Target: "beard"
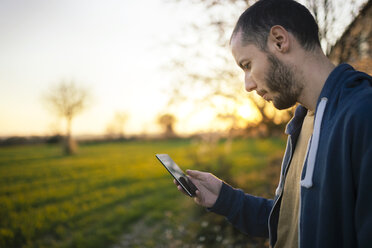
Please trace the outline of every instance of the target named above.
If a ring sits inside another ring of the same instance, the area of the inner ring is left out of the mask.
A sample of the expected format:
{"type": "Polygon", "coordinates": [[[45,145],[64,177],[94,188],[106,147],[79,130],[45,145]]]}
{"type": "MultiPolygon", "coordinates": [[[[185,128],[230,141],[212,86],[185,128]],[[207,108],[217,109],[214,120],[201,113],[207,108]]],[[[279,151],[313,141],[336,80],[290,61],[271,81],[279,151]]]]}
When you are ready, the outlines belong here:
{"type": "Polygon", "coordinates": [[[266,84],[269,90],[279,94],[272,99],[272,100],[275,107],[280,110],[289,108],[295,105],[303,89],[303,85],[300,80],[296,80],[295,74],[292,68],[279,60],[276,56],[272,54],[268,54],[269,68],[268,72],[265,78],[266,84]]]}

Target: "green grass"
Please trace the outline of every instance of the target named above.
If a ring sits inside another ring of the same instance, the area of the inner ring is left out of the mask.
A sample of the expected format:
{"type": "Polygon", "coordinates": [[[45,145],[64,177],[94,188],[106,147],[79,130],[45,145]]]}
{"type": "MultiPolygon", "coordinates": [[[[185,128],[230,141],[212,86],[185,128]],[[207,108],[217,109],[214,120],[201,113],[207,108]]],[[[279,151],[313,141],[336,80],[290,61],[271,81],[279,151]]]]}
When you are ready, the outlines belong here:
{"type": "MultiPolygon", "coordinates": [[[[175,141],[144,141],[87,145],[80,146],[79,153],[73,156],[62,156],[60,147],[44,145],[30,146],[6,147],[0,149],[0,247],[105,247],[118,243],[124,234],[134,233],[135,225],[143,222],[149,233],[153,233],[154,237],[143,236],[142,244],[153,246],[165,241],[160,234],[167,228],[173,229],[183,223],[198,222],[189,217],[194,205],[191,199],[179,193],[168,174],[155,158],[155,153],[168,153],[183,168],[205,169],[202,165],[195,163],[192,154],[200,148],[188,140],[177,140],[175,141]]],[[[255,171],[260,171],[269,160],[272,152],[285,149],[283,140],[252,140],[234,141],[232,148],[232,152],[226,156],[230,164],[233,177],[250,174],[255,171]]],[[[223,149],[223,142],[217,149],[223,149]]],[[[213,162],[213,155],[209,159],[213,162]]]]}

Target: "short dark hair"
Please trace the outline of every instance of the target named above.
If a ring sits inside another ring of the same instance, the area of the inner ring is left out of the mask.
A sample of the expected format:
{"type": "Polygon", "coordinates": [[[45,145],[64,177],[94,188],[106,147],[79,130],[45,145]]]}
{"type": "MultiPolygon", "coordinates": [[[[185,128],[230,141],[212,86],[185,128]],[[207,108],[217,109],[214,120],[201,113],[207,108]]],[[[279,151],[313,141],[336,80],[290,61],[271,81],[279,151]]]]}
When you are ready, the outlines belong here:
{"type": "Polygon", "coordinates": [[[294,0],[260,0],[245,10],[238,20],[231,37],[232,39],[237,33],[242,32],[242,39],[243,45],[254,44],[263,51],[267,51],[267,41],[270,30],[273,26],[278,25],[282,26],[296,38],[305,50],[310,51],[317,47],[320,47],[320,43],[318,33],[319,32],[317,23],[307,8],[294,0]]]}

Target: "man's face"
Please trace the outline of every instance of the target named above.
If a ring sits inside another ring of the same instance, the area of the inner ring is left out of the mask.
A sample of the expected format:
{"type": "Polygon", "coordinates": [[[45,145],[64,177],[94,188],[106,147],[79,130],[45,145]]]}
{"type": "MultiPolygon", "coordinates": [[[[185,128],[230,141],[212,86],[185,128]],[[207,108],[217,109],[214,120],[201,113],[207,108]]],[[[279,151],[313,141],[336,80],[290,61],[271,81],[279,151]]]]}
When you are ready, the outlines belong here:
{"type": "Polygon", "coordinates": [[[241,38],[239,33],[231,40],[232,52],[237,63],[243,70],[245,74],[245,87],[248,92],[254,90],[267,101],[273,101],[274,106],[278,109],[285,109],[295,105],[302,91],[303,86],[300,80],[296,80],[295,74],[293,69],[279,60],[274,54],[264,52],[252,44],[244,46],[241,43],[241,38]]]}

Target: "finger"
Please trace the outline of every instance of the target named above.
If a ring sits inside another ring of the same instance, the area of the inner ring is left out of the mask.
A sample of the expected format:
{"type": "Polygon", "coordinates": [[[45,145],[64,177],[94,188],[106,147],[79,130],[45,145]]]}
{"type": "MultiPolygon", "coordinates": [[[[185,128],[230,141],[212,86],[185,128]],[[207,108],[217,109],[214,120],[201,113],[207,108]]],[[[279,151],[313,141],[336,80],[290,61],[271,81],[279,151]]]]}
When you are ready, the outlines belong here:
{"type": "Polygon", "coordinates": [[[176,187],[178,188],[177,189],[184,194],[188,196],[188,195],[183,189],[180,185],[176,187]]]}
{"type": "Polygon", "coordinates": [[[198,184],[197,181],[197,179],[195,178],[190,177],[192,176],[187,175],[186,176],[194,185],[198,184]]]}
{"type": "Polygon", "coordinates": [[[198,190],[196,190],[195,193],[196,196],[201,202],[203,199],[201,192],[198,190]]]}
{"type": "Polygon", "coordinates": [[[195,193],[196,197],[195,195],[194,200],[197,204],[202,205],[203,201],[202,196],[199,190],[198,189],[195,193]]]}
{"type": "Polygon", "coordinates": [[[176,180],[175,178],[174,181],[173,179],[174,184],[178,186],[179,184],[176,180]]]}

